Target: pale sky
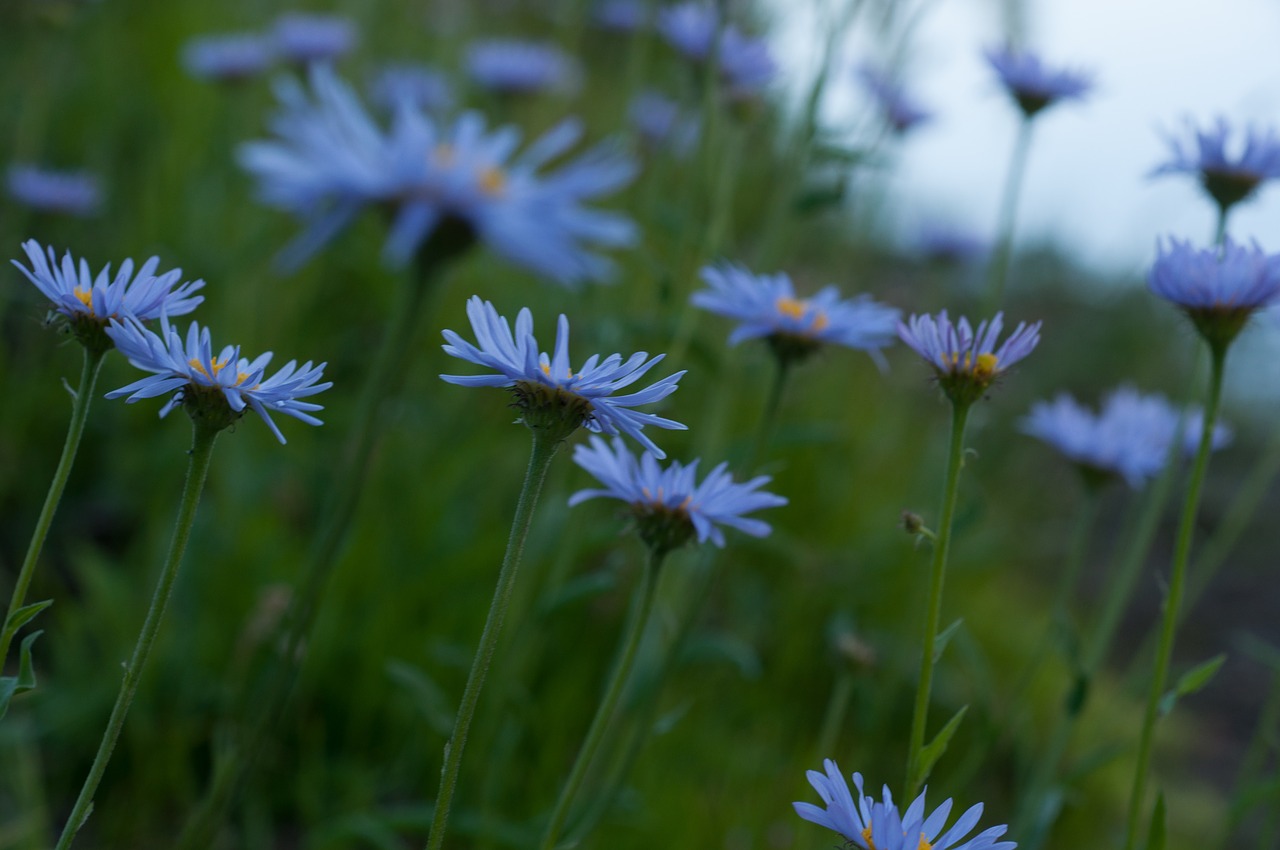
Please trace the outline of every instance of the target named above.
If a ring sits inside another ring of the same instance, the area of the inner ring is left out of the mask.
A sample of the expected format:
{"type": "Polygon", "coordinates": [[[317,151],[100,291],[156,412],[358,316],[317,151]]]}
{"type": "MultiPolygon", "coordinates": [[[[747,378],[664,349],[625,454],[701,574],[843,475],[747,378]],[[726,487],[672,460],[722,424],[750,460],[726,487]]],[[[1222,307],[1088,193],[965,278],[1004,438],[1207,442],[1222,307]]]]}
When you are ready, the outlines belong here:
{"type": "MultiPolygon", "coordinates": [[[[1217,212],[1190,176],[1145,177],[1169,156],[1163,134],[1185,134],[1188,117],[1203,126],[1221,115],[1234,125],[1280,126],[1280,3],[1265,0],[1035,0],[1026,4],[1026,44],[1050,63],[1093,71],[1098,86],[1088,101],[1059,104],[1039,116],[1020,207],[1019,242],[1051,233],[1089,267],[1140,274],[1152,260],[1157,235],[1175,235],[1208,244],[1217,212]]],[[[994,232],[997,208],[1018,119],[981,56],[981,48],[1003,40],[997,5],[989,0],[932,0],[910,43],[902,78],[917,99],[937,113],[935,121],[910,135],[898,151],[889,186],[893,218],[904,231],[923,218],[942,218],[994,232]]],[[[814,59],[812,19],[798,13],[796,0],[777,0],[780,58],[790,83],[807,79],[806,63],[814,59]]],[[[1269,251],[1280,251],[1280,183],[1233,210],[1231,233],[1238,239],[1256,238],[1269,251]]],[[[833,120],[856,114],[866,98],[848,73],[835,73],[826,108],[833,120]]],[[[847,46],[841,66],[879,59],[877,46],[862,38],[847,46]]]]}

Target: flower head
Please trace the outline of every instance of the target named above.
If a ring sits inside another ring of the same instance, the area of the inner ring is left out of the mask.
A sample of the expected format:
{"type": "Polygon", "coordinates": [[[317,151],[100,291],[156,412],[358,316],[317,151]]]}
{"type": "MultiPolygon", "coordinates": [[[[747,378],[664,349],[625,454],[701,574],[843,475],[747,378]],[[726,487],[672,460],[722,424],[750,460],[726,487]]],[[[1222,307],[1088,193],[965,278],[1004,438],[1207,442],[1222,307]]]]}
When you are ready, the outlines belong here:
{"type": "Polygon", "coordinates": [[[865,794],[861,773],[851,775],[859,796],[855,801],[846,781],[834,761],[827,759],[824,763],[825,774],[814,771],[807,771],[808,779],[827,807],[822,808],[807,802],[793,802],[797,814],[804,819],[839,833],[853,846],[867,850],[1014,850],[1016,843],[998,840],[1008,830],[1005,825],[991,827],[966,841],[965,836],[975,828],[984,806],[978,803],[963,813],[948,831],[942,832],[952,809],[952,800],[948,799],[926,817],[925,793],[921,793],[901,815],[887,786],[883,787],[883,798],[880,802],[865,794]]]}
{"type": "Polygon", "coordinates": [[[727,264],[718,267],[708,266],[701,271],[701,278],[711,288],[693,293],[692,303],[707,310],[736,319],[741,323],[729,336],[730,345],[752,338],[765,338],[782,360],[799,360],[813,353],[826,342],[866,351],[879,363],[884,363],[878,351],[893,341],[900,314],[897,309],[875,302],[867,294],[843,301],[834,285],[825,287],[811,298],[798,298],[788,274],[756,275],[740,267],[727,264]]]}
{"type": "Polygon", "coordinates": [[[646,145],[653,148],[666,147],[677,157],[682,158],[688,155],[697,141],[701,129],[697,115],[686,114],[677,103],[652,90],[647,90],[639,93],[632,101],[628,110],[628,119],[646,145]]]}
{"type": "Polygon", "coordinates": [[[648,11],[643,0],[601,0],[594,5],[592,19],[596,25],[602,29],[621,33],[637,31],[645,25],[648,19],[648,11]]]}
{"type": "Polygon", "coordinates": [[[282,444],[287,442],[269,414],[273,412],[286,414],[313,426],[323,423],[310,414],[323,406],[301,400],[332,387],[332,382],[320,382],[326,364],[313,365],[310,360],[300,366],[292,360],[269,378],[264,371],[273,355],[270,351],[252,360],[241,357],[239,347],[227,346],[214,356],[209,330],[191,322],[185,341],[163,315],[159,335],[134,320],[112,321],[106,332],[135,367],[155,374],[106,394],[107,399],[128,396],[127,403],[173,393],[159,413],[162,417],[181,403],[196,423],[219,430],[232,425],[250,408],[259,415],[282,444]]]}
{"type": "Polygon", "coordinates": [[[1228,137],[1233,133],[1226,119],[1220,118],[1211,128],[1204,130],[1188,127],[1194,137],[1194,146],[1175,138],[1168,139],[1173,158],[1154,170],[1153,175],[1183,173],[1197,176],[1205,190],[1224,211],[1239,202],[1250,198],[1263,182],[1280,177],[1280,139],[1274,129],[1246,128],[1243,143],[1237,155],[1228,154],[1228,137]]]}
{"type": "Polygon", "coordinates": [[[479,345],[470,344],[450,329],[442,333],[448,344],[442,347],[447,354],[493,370],[498,374],[469,376],[441,375],[442,380],[462,386],[493,386],[511,388],[526,426],[556,434],[563,439],[580,425],[596,433],[629,435],[660,459],[666,456],[641,430],[646,426],[684,430],[683,424],[632,408],[662,400],[673,392],[685,371],[677,372],[641,390],[621,396],[613,393],[634,383],[665,357],[639,352],[624,360],[620,354],[590,356],[576,372],[570,366],[568,351],[568,319],[560,315],[556,341],[552,355],[540,351],[533,333],[533,317],[527,308],[520,310],[513,330],[507,319],[499,315],[491,303],[474,296],[467,302],[467,314],[479,345]]]}
{"type": "Polygon", "coordinates": [[[974,332],[967,318],[962,317],[958,324],[953,324],[944,309],[935,317],[928,315],[913,315],[907,324],[898,323],[898,336],[926,360],[934,369],[940,386],[953,403],[967,405],[981,397],[997,378],[1013,365],[1028,355],[1038,345],[1041,322],[1029,326],[1022,322],[997,350],[996,343],[1003,326],[1003,314],[999,313],[989,322],[984,320],[974,332]]]}
{"type": "Polygon", "coordinates": [[[340,16],[291,12],[279,16],[272,29],[272,37],[277,53],[286,60],[301,64],[328,62],[343,56],[354,48],[357,40],[356,27],[350,19],[340,16]]]}
{"type": "Polygon", "coordinates": [[[936,221],[924,223],[916,233],[916,246],[919,253],[925,261],[942,265],[961,265],[975,261],[987,253],[989,249],[988,243],[972,233],[952,225],[936,221]]]}
{"type": "Polygon", "coordinates": [[[369,87],[370,100],[387,111],[394,112],[401,101],[406,101],[413,107],[428,113],[441,113],[451,109],[454,99],[452,89],[448,80],[442,72],[426,65],[408,63],[384,66],[374,78],[369,87]]]}
{"type": "Polygon", "coordinates": [[[159,257],[152,257],[136,270],[132,259],[124,260],[113,277],[109,263],[95,276],[84,258],[77,263],[68,250],[60,264],[52,247],[43,248],[34,240],[22,244],[31,268],[15,260],[11,261],[52,303],[53,309],[65,318],[73,333],[92,349],[106,351],[112,344],[103,333],[109,321],[129,319],[147,321],[166,315],[182,315],[190,312],[204,300],[203,296],[193,294],[204,286],[203,279],[182,283],[182,269],[173,269],[158,275],[159,257]]]}
{"type": "Polygon", "coordinates": [[[890,127],[898,134],[904,134],[917,127],[932,120],[933,114],[913,100],[902,86],[883,71],[869,65],[864,65],[857,69],[857,75],[864,87],[872,96],[883,113],[890,127]]]}
{"type": "Polygon", "coordinates": [[[465,65],[470,78],[482,88],[502,94],[531,94],[556,90],[572,90],[578,86],[580,71],[572,58],[559,48],[550,44],[512,39],[492,39],[473,43],[466,51],[465,65]]]}
{"type": "Polygon", "coordinates": [[[274,61],[275,55],[271,39],[255,33],[203,36],[191,39],[183,47],[181,57],[183,66],[190,75],[198,79],[226,83],[241,82],[264,73],[274,61]]]}
{"type": "Polygon", "coordinates": [[[1228,236],[1221,247],[1197,250],[1188,242],[1170,238],[1167,245],[1158,243],[1156,260],[1148,276],[1148,285],[1153,292],[1181,307],[1211,347],[1224,349],[1243,328],[1249,317],[1257,310],[1275,302],[1280,293],[1280,255],[1268,255],[1255,243],[1250,247],[1236,244],[1228,236]]]}
{"type": "Polygon", "coordinates": [[[745,517],[745,513],[786,504],[787,499],[759,489],[772,480],[764,475],[739,484],[727,471],[727,463],[720,463],[697,484],[697,460],[687,466],[674,462],[664,469],[649,451],[637,458],[618,437],[611,444],[593,435],[588,446],[575,446],[574,461],[598,479],[604,488],[580,490],[569,498],[570,507],[596,497],[614,498],[629,503],[642,538],[649,547],[662,555],[694,538],[700,543],[710,541],[721,548],[725,543],[721,526],[735,528],[757,538],[770,534],[770,526],[762,521],[745,517]]]}
{"type": "Polygon", "coordinates": [[[599,147],[548,173],[539,173],[547,163],[565,154],[582,135],[579,122],[565,120],[515,156],[521,134],[511,126],[488,131],[481,115],[470,111],[446,126],[431,119],[410,102],[400,100],[390,130],[385,133],[373,122],[351,90],[323,66],[311,71],[314,102],[291,80],[279,88],[284,109],[272,124],[280,140],[250,143],[241,149],[241,164],[258,177],[262,201],[298,214],[309,227],[285,255],[295,263],[314,252],[367,206],[376,205],[390,209],[393,219],[384,254],[391,263],[404,264],[437,233],[455,233],[449,241],[465,246],[476,238],[510,261],[565,284],[607,277],[613,265],[591,248],[629,245],[635,238],[634,226],[627,217],[587,207],[586,202],[622,187],[634,176],[634,161],[613,150],[599,147]]]}
{"type": "Polygon", "coordinates": [[[989,64],[999,77],[1002,84],[1028,119],[1045,108],[1064,100],[1083,99],[1093,87],[1092,75],[1078,70],[1048,68],[1037,54],[1018,51],[1010,47],[988,49],[983,53],[989,64]]]}
{"type": "Polygon", "coordinates": [[[81,171],[60,171],[41,168],[26,164],[12,164],[7,171],[7,187],[9,195],[19,202],[37,211],[80,216],[88,216],[97,212],[101,204],[101,190],[98,178],[90,173],[81,171]]]}
{"type": "MultiPolygon", "coordinates": [[[[1065,393],[1059,395],[1051,402],[1037,402],[1021,424],[1022,431],[1052,446],[1079,467],[1089,485],[1099,485],[1119,476],[1132,488],[1138,489],[1163,470],[1175,441],[1182,452],[1194,452],[1201,434],[1203,417],[1199,410],[1188,410],[1184,419],[1168,400],[1157,394],[1145,395],[1129,387],[1121,387],[1108,395],[1096,414],[1065,393]]],[[[1230,439],[1229,429],[1216,425],[1212,443],[1214,449],[1224,447],[1230,439]]]]}
{"type": "Polygon", "coordinates": [[[777,65],[764,39],[748,36],[731,23],[721,27],[719,15],[714,7],[699,2],[685,2],[660,10],[657,22],[658,30],[671,46],[688,59],[695,62],[707,62],[715,49],[718,72],[726,94],[731,101],[745,100],[760,94],[777,74],[777,65]]]}

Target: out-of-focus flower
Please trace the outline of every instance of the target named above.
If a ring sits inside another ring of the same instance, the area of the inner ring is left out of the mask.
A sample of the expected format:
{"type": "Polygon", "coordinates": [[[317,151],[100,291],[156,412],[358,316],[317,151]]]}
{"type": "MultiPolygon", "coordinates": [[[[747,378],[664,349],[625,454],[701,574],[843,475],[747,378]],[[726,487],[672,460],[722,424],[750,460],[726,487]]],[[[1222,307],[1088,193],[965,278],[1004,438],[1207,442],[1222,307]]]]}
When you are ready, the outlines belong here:
{"type": "MultiPolygon", "coordinates": [[[[1109,394],[1096,414],[1065,393],[1059,395],[1051,402],[1037,402],[1021,424],[1022,431],[1052,446],[1079,467],[1089,484],[1101,484],[1117,476],[1122,477],[1131,488],[1138,489],[1161,471],[1170,455],[1171,444],[1176,440],[1184,453],[1195,452],[1203,425],[1203,416],[1200,410],[1188,410],[1184,419],[1168,400],[1157,394],[1145,395],[1129,387],[1121,387],[1109,394]]],[[[1216,425],[1212,443],[1215,449],[1225,446],[1230,440],[1230,430],[1216,425]]]]}
{"type": "Polygon", "coordinates": [[[98,178],[88,172],[50,170],[27,164],[12,164],[7,171],[7,186],[9,195],[17,201],[33,209],[43,212],[87,216],[97,213],[101,203],[101,191],[98,178]]]}
{"type": "Polygon", "coordinates": [[[300,64],[308,64],[332,61],[350,52],[355,46],[357,39],[357,31],[353,22],[348,18],[340,16],[291,12],[279,15],[271,31],[272,39],[278,55],[289,61],[300,64]]]}
{"type": "Polygon", "coordinates": [[[745,482],[736,482],[724,463],[715,467],[701,483],[697,482],[697,460],[687,466],[674,461],[664,469],[648,450],[638,458],[616,437],[611,446],[603,439],[592,436],[589,446],[575,446],[574,461],[598,480],[604,488],[580,490],[569,498],[570,507],[592,498],[602,497],[618,499],[629,504],[636,521],[639,534],[647,545],[661,555],[695,538],[700,544],[709,541],[720,548],[726,544],[721,526],[735,528],[754,537],[765,537],[772,529],[765,522],[743,516],[757,510],[787,504],[787,499],[760,489],[772,479],[764,475],[745,482]]]}
{"type": "Polygon", "coordinates": [[[711,6],[696,2],[687,2],[661,9],[658,18],[657,28],[671,46],[692,62],[707,62],[715,46],[719,76],[729,101],[740,101],[756,97],[773,81],[778,69],[765,39],[748,36],[731,23],[721,28],[717,11],[711,6]]]}
{"type": "Polygon", "coordinates": [[[485,89],[502,94],[531,94],[553,91],[573,91],[579,86],[580,72],[575,60],[553,44],[511,39],[493,39],[473,43],[467,50],[465,64],[468,75],[475,83],[485,89]]]}
{"type": "Polygon", "coordinates": [[[696,144],[700,131],[699,118],[695,115],[685,113],[677,103],[654,91],[648,90],[639,93],[632,101],[628,110],[628,119],[646,145],[656,149],[663,148],[670,150],[677,158],[685,158],[696,144]]]}
{"type": "Polygon", "coordinates": [[[264,36],[254,33],[202,36],[191,39],[183,47],[181,55],[182,65],[189,74],[198,79],[226,83],[241,82],[264,73],[274,62],[275,56],[271,40],[264,36]]]}
{"type": "Polygon", "coordinates": [[[264,373],[273,355],[270,351],[252,360],[241,358],[239,346],[226,346],[214,357],[209,331],[192,321],[185,342],[163,315],[159,335],[134,320],[112,321],[106,332],[135,367],[155,374],[106,394],[107,399],[128,396],[127,402],[173,394],[159,412],[162,417],[180,403],[198,424],[218,429],[231,426],[249,408],[259,415],[282,444],[287,442],[269,414],[282,413],[314,426],[323,423],[310,414],[323,406],[301,400],[331,388],[332,382],[320,382],[326,364],[313,365],[310,360],[300,366],[292,360],[270,378],[264,373]]]}
{"type": "Polygon", "coordinates": [[[182,269],[173,269],[158,275],[159,257],[151,257],[136,272],[132,259],[125,259],[113,277],[109,263],[95,276],[84,258],[77,263],[68,251],[59,264],[52,246],[42,250],[37,240],[29,240],[22,245],[30,264],[30,269],[15,260],[11,261],[50,301],[54,309],[65,318],[72,331],[82,343],[94,350],[105,351],[112,345],[104,331],[110,319],[132,319],[147,321],[166,315],[182,315],[190,312],[204,300],[203,296],[193,294],[204,286],[203,280],[181,283],[182,269]]]}
{"type": "Polygon", "coordinates": [[[492,304],[475,296],[468,301],[467,313],[479,346],[467,342],[451,330],[442,331],[447,342],[442,349],[450,355],[493,370],[498,374],[469,376],[441,375],[442,380],[462,386],[490,386],[511,388],[526,426],[565,438],[580,426],[597,433],[630,436],[659,458],[666,456],[642,430],[647,424],[660,428],[684,430],[686,425],[652,414],[637,411],[631,408],[663,400],[674,391],[684,371],[677,372],[639,391],[623,395],[613,394],[641,379],[664,355],[649,358],[646,352],[638,352],[624,361],[620,354],[590,356],[576,373],[571,369],[568,352],[569,320],[561,314],[553,354],[542,353],[534,336],[532,314],[526,307],[519,312],[513,332],[507,319],[499,315],[492,304]]]}
{"type": "Polygon", "coordinates": [[[453,107],[454,98],[451,86],[445,74],[434,68],[424,65],[407,63],[385,66],[377,73],[369,87],[370,100],[387,111],[394,111],[402,101],[426,113],[437,114],[446,112],[453,107]]]}
{"type": "Polygon", "coordinates": [[[641,0],[602,0],[595,4],[592,15],[593,22],[602,29],[618,32],[633,32],[642,28],[647,23],[648,15],[647,5],[641,0]]]}
{"type": "Polygon", "coordinates": [[[406,101],[399,104],[388,133],[377,127],[350,89],[324,67],[316,67],[311,74],[314,101],[292,81],[283,82],[280,91],[283,108],[272,124],[279,140],[250,143],[241,148],[240,163],[259,178],[259,195],[265,203],[293,212],[305,221],[306,231],[285,254],[294,263],[316,251],[369,204],[389,208],[393,219],[384,254],[392,264],[405,264],[437,231],[456,233],[450,241],[462,244],[476,238],[510,261],[565,284],[608,277],[612,263],[591,249],[630,245],[636,236],[633,224],[626,216],[590,208],[584,203],[628,184],[635,172],[634,162],[616,150],[600,146],[548,173],[539,173],[547,163],[564,155],[581,137],[581,124],[566,119],[515,156],[520,136],[514,126],[488,130],[481,115],[469,112],[443,127],[406,101]]]}
{"type": "Polygon", "coordinates": [[[1232,127],[1221,117],[1211,128],[1203,131],[1189,125],[1189,131],[1194,138],[1193,145],[1171,137],[1168,141],[1172,155],[1171,160],[1157,167],[1151,174],[1189,174],[1197,177],[1205,190],[1224,212],[1235,204],[1251,197],[1264,181],[1280,178],[1280,139],[1274,129],[1247,128],[1238,155],[1230,155],[1227,150],[1232,127]]]}
{"type": "Polygon", "coordinates": [[[949,830],[943,831],[952,809],[952,800],[948,799],[926,816],[925,793],[921,793],[901,815],[887,786],[883,786],[883,798],[880,802],[865,794],[861,773],[851,775],[858,793],[856,801],[834,761],[827,759],[824,763],[825,773],[807,771],[808,779],[825,804],[825,809],[804,801],[792,803],[799,817],[839,833],[853,846],[867,850],[1014,850],[1015,842],[997,841],[1008,830],[1006,825],[990,827],[971,839],[965,840],[981,816],[984,804],[978,803],[963,813],[949,830]]]}
{"type": "Polygon", "coordinates": [[[987,242],[971,233],[954,226],[936,222],[928,222],[921,226],[916,235],[916,249],[923,260],[941,265],[961,265],[973,262],[984,256],[990,250],[987,242]]]}
{"type": "Polygon", "coordinates": [[[900,317],[900,310],[876,302],[866,295],[843,301],[835,286],[827,286],[810,298],[798,298],[788,274],[757,275],[737,266],[726,264],[702,268],[701,276],[710,289],[694,292],[690,300],[697,306],[741,322],[728,338],[731,345],[747,339],[765,338],[782,361],[787,362],[805,358],[824,344],[836,344],[868,352],[879,365],[885,364],[879,350],[893,342],[900,317]]]}
{"type": "Polygon", "coordinates": [[[1275,302],[1280,294],[1280,255],[1268,255],[1255,243],[1250,247],[1236,244],[1228,236],[1221,247],[1197,250],[1188,242],[1170,238],[1167,245],[1157,244],[1157,257],[1148,277],[1148,285],[1153,292],[1181,307],[1212,348],[1223,350],[1237,336],[1254,312],[1275,302]]]}
{"type": "Polygon", "coordinates": [[[1084,98],[1094,87],[1092,75],[1079,70],[1050,68],[1034,53],[1019,51],[1009,47],[984,50],[985,58],[999,77],[1002,84],[1027,118],[1058,102],[1084,98]]]}
{"type": "Polygon", "coordinates": [[[884,71],[869,65],[863,65],[857,69],[857,76],[865,88],[872,96],[891,128],[898,134],[904,134],[915,128],[932,120],[933,116],[931,112],[920,105],[909,95],[900,83],[894,80],[884,71]]]}
{"type": "Polygon", "coordinates": [[[996,379],[1035,348],[1039,340],[1040,321],[1029,326],[1022,322],[997,350],[996,343],[1003,326],[1003,314],[999,313],[989,322],[984,320],[974,332],[966,317],[954,325],[944,309],[936,317],[928,315],[913,315],[907,324],[898,324],[899,337],[934,368],[939,385],[955,405],[968,405],[980,398],[996,379]]]}

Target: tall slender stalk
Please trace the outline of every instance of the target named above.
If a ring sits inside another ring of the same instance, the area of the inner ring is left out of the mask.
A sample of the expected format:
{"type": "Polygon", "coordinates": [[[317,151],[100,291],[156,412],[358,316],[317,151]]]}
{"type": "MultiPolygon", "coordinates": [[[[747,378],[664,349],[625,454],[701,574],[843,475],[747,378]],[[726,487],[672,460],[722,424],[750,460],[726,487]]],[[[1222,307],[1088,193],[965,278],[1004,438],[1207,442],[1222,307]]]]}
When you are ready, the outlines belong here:
{"type": "Polygon", "coordinates": [[[310,548],[287,618],[282,624],[281,644],[286,648],[279,657],[265,699],[250,703],[255,714],[215,770],[210,788],[185,825],[177,844],[178,850],[203,850],[211,844],[214,834],[265,746],[295,681],[300,650],[309,635],[330,576],[363,491],[374,448],[386,419],[385,408],[398,386],[430,284],[460,249],[432,251],[430,242],[420,255],[415,279],[404,281],[368,378],[363,387],[336,476],[329,488],[316,525],[318,532],[310,548]]]}
{"type": "Polygon", "coordinates": [[[188,471],[172,541],[138,639],[124,674],[123,681],[100,745],[80,793],[54,850],[67,850],[92,811],[94,796],[114,749],[162,620],[183,558],[207,474],[214,444],[220,430],[195,423],[188,471]]]}
{"type": "Polygon", "coordinates": [[[562,435],[552,435],[534,428],[531,455],[524,482],[518,500],[507,547],[500,570],[494,595],[462,697],[453,732],[445,748],[440,784],[427,845],[428,850],[438,850],[443,846],[445,831],[468,733],[499,637],[510,600],[529,527],[550,463],[562,440],[562,435]]]}
{"type": "Polygon", "coordinates": [[[986,313],[992,313],[999,309],[1002,302],[1011,259],[1017,207],[1025,174],[1032,137],[1033,120],[1025,116],[1021,122],[1011,158],[1002,196],[997,233],[997,246],[991,261],[986,309],[986,313]]]}
{"type": "Polygon", "coordinates": [[[544,850],[553,850],[575,798],[602,740],[626,685],[651,612],[661,564],[665,553],[656,549],[650,549],[618,655],[610,679],[582,745],[560,794],[544,834],[540,847],[544,850]]]}
{"type": "Polygon", "coordinates": [[[97,379],[107,350],[94,350],[87,346],[83,350],[83,361],[80,380],[74,398],[71,417],[61,457],[57,466],[16,580],[0,635],[0,670],[2,670],[13,638],[18,629],[10,627],[15,613],[24,606],[26,594],[33,577],[40,554],[73,466],[88,414],[97,379]]]}
{"type": "Polygon", "coordinates": [[[943,493],[942,514],[935,534],[926,622],[919,680],[913,714],[908,753],[905,800],[915,799],[924,780],[921,759],[923,751],[935,656],[935,645],[939,628],[943,587],[952,526],[957,502],[959,476],[963,463],[963,438],[970,404],[954,402],[947,470],[943,493]]]}
{"type": "Polygon", "coordinates": [[[1165,601],[1156,661],[1143,719],[1128,812],[1125,850],[1134,850],[1142,814],[1155,727],[1166,683],[1185,584],[1188,561],[1201,492],[1207,468],[1220,401],[1226,353],[1226,345],[1213,345],[1212,350],[1209,396],[1204,416],[1203,428],[1181,515],[1172,566],[1168,595],[1165,601]]]}

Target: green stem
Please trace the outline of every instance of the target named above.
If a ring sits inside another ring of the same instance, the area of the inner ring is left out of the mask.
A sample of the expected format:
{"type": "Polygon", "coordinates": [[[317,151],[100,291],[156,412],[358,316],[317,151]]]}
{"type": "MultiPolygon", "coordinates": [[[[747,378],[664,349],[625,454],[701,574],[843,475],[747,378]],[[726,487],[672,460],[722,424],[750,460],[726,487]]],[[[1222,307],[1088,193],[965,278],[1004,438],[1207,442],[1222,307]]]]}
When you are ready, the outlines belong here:
{"type": "Polygon", "coordinates": [[[83,350],[83,362],[80,380],[74,399],[71,417],[62,453],[17,578],[0,635],[0,671],[3,667],[16,630],[9,626],[16,612],[24,606],[27,592],[46,538],[73,466],[88,414],[95,386],[106,351],[95,351],[86,346],[83,350]]]}
{"type": "Polygon", "coordinates": [[[1226,235],[1229,212],[1229,207],[1225,206],[1219,205],[1219,213],[1217,219],[1215,228],[1214,245],[1220,248],[1224,245],[1226,235]]]}
{"type": "Polygon", "coordinates": [[[843,665],[847,662],[842,662],[842,667],[838,673],[824,715],[820,728],[815,763],[820,763],[824,759],[833,757],[834,747],[838,738],[853,693],[854,677],[843,665]]]}
{"type": "Polygon", "coordinates": [[[1220,402],[1226,352],[1225,346],[1213,346],[1209,397],[1204,416],[1203,428],[1181,515],[1172,566],[1168,595],[1165,602],[1155,668],[1145,709],[1129,806],[1125,850],[1134,850],[1143,808],[1155,727],[1166,682],[1185,583],[1189,555],[1202,487],[1212,447],[1212,438],[1220,402]]]}
{"type": "Polygon", "coordinates": [[[1033,124],[1032,119],[1024,117],[1020,125],[1005,183],[999,215],[997,246],[991,262],[988,296],[985,313],[990,314],[999,309],[1002,301],[1011,258],[1017,206],[1025,173],[1031,143],[1033,124]]]}
{"type": "Polygon", "coordinates": [[[188,471],[171,544],[137,642],[125,671],[123,681],[100,745],[78,798],[66,823],[55,850],[66,850],[91,813],[93,806],[93,798],[116,744],[158,631],[184,555],[207,474],[218,430],[195,424],[188,471]]]}
{"type": "Polygon", "coordinates": [[[749,458],[744,468],[748,470],[754,469],[764,451],[769,444],[776,429],[781,404],[791,367],[791,361],[783,356],[775,357],[776,369],[749,458]]]}
{"type": "Polygon", "coordinates": [[[333,570],[363,490],[375,444],[386,419],[386,406],[398,385],[431,280],[456,252],[443,250],[437,255],[425,250],[419,261],[416,279],[404,282],[359,401],[338,471],[328,491],[316,525],[318,532],[314,539],[287,617],[283,620],[281,640],[270,643],[286,647],[277,660],[265,698],[249,702],[257,715],[241,738],[233,742],[222,763],[216,767],[210,789],[185,826],[176,846],[180,850],[205,850],[212,842],[214,833],[265,747],[295,680],[300,649],[309,636],[330,574],[333,570]]]}
{"type": "Polygon", "coordinates": [[[934,542],[928,606],[922,653],[920,676],[913,713],[908,754],[905,800],[914,800],[926,777],[922,775],[920,759],[925,745],[924,740],[935,657],[935,644],[939,627],[944,579],[952,525],[957,501],[959,476],[963,463],[963,437],[969,408],[968,404],[954,403],[948,464],[943,494],[942,513],[934,542]]]}
{"type": "Polygon", "coordinates": [[[651,548],[647,559],[641,584],[637,592],[616,663],[583,743],[557,801],[541,843],[542,850],[552,850],[555,846],[576,794],[599,747],[628,680],[653,604],[661,563],[665,553],[651,548]]]}
{"type": "Polygon", "coordinates": [[[506,611],[509,605],[524,544],[549,465],[562,440],[558,435],[550,436],[540,430],[533,430],[532,451],[525,479],[519,497],[507,547],[500,570],[494,595],[462,697],[453,732],[445,748],[440,782],[427,846],[429,850],[438,850],[442,847],[453,795],[455,790],[467,736],[501,631],[506,611]]]}

